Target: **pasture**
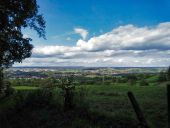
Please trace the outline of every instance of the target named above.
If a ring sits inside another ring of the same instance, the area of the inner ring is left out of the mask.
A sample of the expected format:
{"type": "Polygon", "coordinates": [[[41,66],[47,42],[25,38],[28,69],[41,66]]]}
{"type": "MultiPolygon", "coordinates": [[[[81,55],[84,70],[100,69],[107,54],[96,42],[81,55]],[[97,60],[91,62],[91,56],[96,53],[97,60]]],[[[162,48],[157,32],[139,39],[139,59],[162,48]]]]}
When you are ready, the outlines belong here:
{"type": "MultiPolygon", "coordinates": [[[[82,127],[86,128],[91,127],[99,128],[108,127],[130,127],[139,123],[136,117],[135,113],[129,100],[127,94],[128,91],[132,91],[134,94],[141,107],[145,117],[151,127],[152,128],[166,128],[167,124],[167,116],[166,89],[165,85],[149,86],[141,86],[133,85],[135,86],[130,86],[126,84],[121,84],[117,85],[86,85],[78,86],[76,90],[83,90],[85,93],[83,100],[87,102],[85,103],[80,99],[75,101],[79,104],[79,108],[77,108],[73,111],[68,114],[63,114],[62,109],[62,97],[59,89],[53,89],[53,95],[54,97],[50,104],[45,104],[44,107],[39,106],[39,109],[29,108],[19,108],[22,110],[17,114],[13,114],[9,118],[7,115],[8,121],[8,127],[9,123],[15,127],[22,126],[26,127],[30,127],[33,125],[37,127],[41,127],[45,128],[50,127],[82,127]],[[88,108],[88,114],[85,112],[88,108]],[[65,117],[70,116],[67,118],[65,117]],[[81,114],[85,113],[87,114],[81,114]]],[[[8,111],[8,107],[10,110],[15,103],[12,97],[5,100],[1,101],[0,106],[1,112],[2,114],[3,110],[8,111]]],[[[22,86],[18,87],[15,87],[17,91],[22,92],[34,91],[39,88],[31,87],[27,87],[22,86]]],[[[78,94],[76,97],[79,98],[78,94]]]]}

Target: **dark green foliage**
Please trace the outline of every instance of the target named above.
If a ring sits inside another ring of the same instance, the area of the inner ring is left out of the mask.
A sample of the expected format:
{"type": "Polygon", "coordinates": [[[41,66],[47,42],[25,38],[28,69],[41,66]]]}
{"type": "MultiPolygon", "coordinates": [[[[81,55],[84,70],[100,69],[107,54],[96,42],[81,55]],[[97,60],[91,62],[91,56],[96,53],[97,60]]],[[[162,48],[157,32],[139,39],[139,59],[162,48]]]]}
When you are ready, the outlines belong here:
{"type": "MultiPolygon", "coordinates": [[[[109,127],[118,128],[137,128],[137,120],[133,109],[126,95],[127,91],[131,91],[135,93],[139,103],[149,123],[152,128],[162,128],[166,127],[167,119],[166,89],[165,86],[125,86],[129,84],[119,84],[115,85],[104,85],[100,86],[96,85],[78,86],[75,91],[75,98],[72,102],[77,105],[70,111],[65,112],[60,108],[64,107],[58,102],[63,99],[58,88],[54,90],[52,96],[52,100],[48,100],[51,102],[46,102],[47,104],[46,106],[42,104],[28,105],[23,106],[25,107],[18,107],[17,111],[11,108],[15,103],[14,97],[10,97],[0,102],[0,127],[3,128],[65,128],[111,128],[109,127]],[[86,99],[87,105],[82,99],[86,99]],[[84,97],[79,99],[78,95],[84,97]],[[59,95],[58,99],[55,95],[59,95]],[[5,110],[9,111],[11,112],[6,112],[5,110]]],[[[20,95],[24,94],[23,99],[25,98],[30,91],[20,90],[20,95]]]]}
{"type": "Polygon", "coordinates": [[[115,77],[116,79],[115,78],[116,83],[124,83],[126,81],[127,83],[128,79],[121,77],[115,77]]]}
{"type": "Polygon", "coordinates": [[[2,68],[0,68],[0,99],[3,98],[10,96],[12,93],[13,95],[14,90],[11,86],[11,84],[8,80],[4,78],[4,72],[3,74],[4,69],[2,68]]]}
{"type": "Polygon", "coordinates": [[[52,78],[38,79],[30,78],[32,79],[21,78],[23,79],[11,79],[10,81],[13,87],[14,86],[26,86],[41,87],[47,88],[50,87],[48,88],[53,87],[55,86],[55,83],[54,83],[52,78]]]}
{"type": "Polygon", "coordinates": [[[16,96],[15,97],[16,101],[16,105],[17,107],[15,108],[20,108],[28,106],[26,107],[35,107],[33,108],[37,107],[37,108],[41,107],[45,107],[49,105],[52,98],[52,90],[46,89],[38,89],[36,90],[28,92],[26,91],[21,91],[17,92],[16,96]]]}
{"type": "Polygon", "coordinates": [[[5,91],[4,88],[5,90],[4,83],[4,79],[3,68],[0,67],[0,98],[4,97],[5,95],[5,91]]]}
{"type": "Polygon", "coordinates": [[[142,79],[139,84],[141,86],[149,86],[149,84],[146,80],[142,79]]]}
{"type": "Polygon", "coordinates": [[[166,72],[162,71],[161,71],[158,78],[158,81],[161,82],[167,81],[167,76],[166,72]]]}
{"type": "Polygon", "coordinates": [[[137,79],[136,75],[130,74],[131,75],[127,75],[127,77],[126,77],[130,85],[135,85],[137,80],[137,79]]]}
{"type": "Polygon", "coordinates": [[[31,56],[31,51],[33,47],[30,43],[31,39],[32,38],[24,38],[23,34],[22,33],[22,29],[28,27],[35,30],[39,35],[40,37],[44,37],[45,39],[45,33],[44,29],[45,27],[45,23],[42,16],[38,12],[38,6],[36,0],[0,0],[0,67],[5,66],[3,67],[7,67],[11,65],[15,62],[22,62],[22,60],[26,58],[31,56]]]}
{"type": "Polygon", "coordinates": [[[64,111],[61,109],[59,109],[58,103],[57,105],[58,100],[51,100],[51,91],[49,90],[40,90],[28,92],[29,91],[20,91],[16,93],[13,101],[15,101],[16,105],[14,108],[5,113],[1,113],[0,122],[0,127],[11,128],[16,128],[20,127],[27,128],[33,127],[40,128],[76,128],[74,127],[81,128],[86,128],[90,127],[95,128],[97,127],[102,128],[112,127],[117,128],[122,127],[126,128],[130,128],[135,125],[135,123],[133,119],[124,117],[114,117],[104,114],[100,113],[97,111],[90,111],[89,109],[88,102],[84,102],[86,96],[87,98],[87,90],[84,89],[86,88],[78,88],[75,93],[76,97],[74,100],[75,107],[70,111],[64,111]],[[51,104],[51,101],[55,103],[51,104]]]}
{"type": "Polygon", "coordinates": [[[74,105],[73,104],[74,91],[75,89],[74,76],[64,76],[62,77],[56,81],[57,85],[57,87],[61,88],[62,90],[63,95],[64,99],[64,110],[67,111],[72,109],[74,105]]]}
{"type": "Polygon", "coordinates": [[[170,67],[169,65],[167,72],[167,80],[170,81],[170,67]]]}
{"type": "Polygon", "coordinates": [[[3,97],[12,93],[12,89],[10,87],[9,83],[5,86],[3,75],[3,68],[1,67],[7,67],[11,66],[15,62],[22,62],[22,60],[31,56],[31,51],[33,47],[30,43],[31,39],[32,38],[25,38],[22,33],[22,29],[28,27],[35,30],[39,35],[40,37],[44,37],[45,39],[45,23],[42,16],[38,12],[38,8],[39,8],[36,2],[36,0],[0,0],[0,69],[0,97],[3,97]]]}
{"type": "Polygon", "coordinates": [[[11,95],[15,92],[15,91],[14,87],[13,89],[10,82],[9,81],[5,81],[4,83],[5,87],[5,96],[7,97],[11,95]]]}
{"type": "Polygon", "coordinates": [[[84,112],[82,111],[87,111],[89,108],[89,104],[87,99],[88,95],[88,90],[86,88],[82,87],[78,87],[75,91],[74,93],[73,104],[76,110],[80,111],[84,112]]]}

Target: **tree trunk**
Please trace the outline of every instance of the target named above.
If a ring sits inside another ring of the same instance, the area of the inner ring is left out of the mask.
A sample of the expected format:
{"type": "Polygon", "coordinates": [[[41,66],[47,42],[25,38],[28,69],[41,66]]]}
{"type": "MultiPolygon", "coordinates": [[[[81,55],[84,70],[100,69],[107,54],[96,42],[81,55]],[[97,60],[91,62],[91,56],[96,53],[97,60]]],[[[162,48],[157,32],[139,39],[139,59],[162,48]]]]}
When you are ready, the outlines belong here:
{"type": "Polygon", "coordinates": [[[64,111],[68,111],[72,109],[73,107],[73,95],[72,90],[68,89],[65,90],[64,99],[64,111]]]}
{"type": "Polygon", "coordinates": [[[1,68],[0,66],[0,98],[4,97],[5,94],[4,89],[3,78],[4,80],[3,70],[2,66],[1,68]]]}

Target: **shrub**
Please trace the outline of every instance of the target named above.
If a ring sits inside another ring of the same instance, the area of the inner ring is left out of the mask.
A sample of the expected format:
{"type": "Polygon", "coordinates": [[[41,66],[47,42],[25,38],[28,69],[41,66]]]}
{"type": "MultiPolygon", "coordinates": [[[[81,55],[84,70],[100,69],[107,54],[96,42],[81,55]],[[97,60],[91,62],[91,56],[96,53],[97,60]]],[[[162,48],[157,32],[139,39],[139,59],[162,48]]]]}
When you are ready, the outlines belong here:
{"type": "Polygon", "coordinates": [[[37,89],[39,90],[35,90],[30,93],[29,92],[27,97],[26,98],[26,102],[25,100],[26,104],[26,105],[30,106],[43,107],[48,106],[50,103],[51,98],[52,100],[52,94],[51,90],[47,89],[37,89]]]}
{"type": "Polygon", "coordinates": [[[87,111],[89,107],[89,104],[87,99],[88,91],[85,87],[80,87],[78,88],[77,88],[74,96],[73,103],[77,111],[78,110],[83,111],[87,111]]]}
{"type": "Polygon", "coordinates": [[[4,81],[3,68],[0,68],[0,98],[3,98],[5,96],[5,92],[4,81]]]}
{"type": "Polygon", "coordinates": [[[163,82],[167,80],[166,75],[166,73],[162,71],[161,71],[159,75],[158,80],[159,82],[163,82]]]}
{"type": "Polygon", "coordinates": [[[149,86],[149,83],[145,80],[144,79],[140,81],[139,85],[142,86],[149,86]]]}
{"type": "Polygon", "coordinates": [[[37,89],[39,90],[29,91],[18,91],[15,96],[15,100],[16,104],[15,107],[16,109],[20,109],[24,107],[31,107],[29,108],[35,107],[33,108],[47,107],[49,104],[50,106],[50,104],[52,97],[52,91],[48,89],[37,89]]]}
{"type": "Polygon", "coordinates": [[[170,82],[170,67],[169,65],[167,72],[167,78],[170,82]]]}
{"type": "Polygon", "coordinates": [[[15,89],[11,87],[11,83],[8,81],[4,81],[5,88],[4,92],[5,90],[5,96],[7,97],[11,95],[15,92],[15,89]]]}
{"type": "Polygon", "coordinates": [[[8,80],[4,78],[4,71],[3,73],[4,69],[2,68],[0,68],[0,98],[4,98],[10,95],[14,92],[14,90],[11,86],[11,84],[8,80]]]}
{"type": "Polygon", "coordinates": [[[71,76],[63,76],[59,79],[56,80],[57,86],[58,88],[62,89],[62,92],[64,100],[64,111],[67,111],[72,109],[73,107],[73,100],[75,88],[74,80],[74,76],[73,75],[71,76]]]}

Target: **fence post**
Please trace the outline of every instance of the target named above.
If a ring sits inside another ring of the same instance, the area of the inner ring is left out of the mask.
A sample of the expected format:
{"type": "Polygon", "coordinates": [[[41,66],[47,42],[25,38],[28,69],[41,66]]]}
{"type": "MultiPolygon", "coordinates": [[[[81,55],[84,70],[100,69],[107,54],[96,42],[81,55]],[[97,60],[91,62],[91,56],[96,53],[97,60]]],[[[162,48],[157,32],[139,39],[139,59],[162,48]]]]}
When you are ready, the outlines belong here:
{"type": "Polygon", "coordinates": [[[168,110],[168,128],[170,128],[170,84],[168,84],[167,87],[167,96],[168,110]]]}
{"type": "Polygon", "coordinates": [[[140,123],[140,126],[143,128],[149,128],[147,121],[146,121],[142,112],[137,101],[136,100],[132,92],[128,92],[128,96],[131,102],[136,114],[138,119],[140,123]]]}

